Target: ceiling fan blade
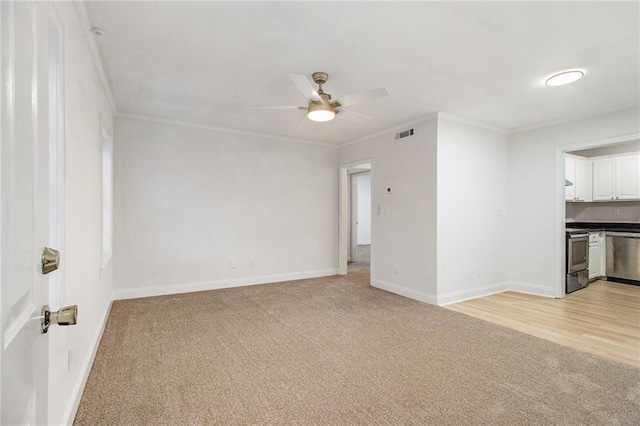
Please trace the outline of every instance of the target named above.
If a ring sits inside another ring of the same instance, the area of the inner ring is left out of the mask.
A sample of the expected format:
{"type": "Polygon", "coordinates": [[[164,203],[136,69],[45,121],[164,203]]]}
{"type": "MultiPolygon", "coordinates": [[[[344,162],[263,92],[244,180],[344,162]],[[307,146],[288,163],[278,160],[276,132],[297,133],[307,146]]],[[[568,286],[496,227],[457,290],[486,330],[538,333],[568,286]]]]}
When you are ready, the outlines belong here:
{"type": "Polygon", "coordinates": [[[381,87],[379,88],[356,93],[339,98],[337,101],[341,106],[348,106],[371,100],[390,95],[385,87],[381,87]]]}
{"type": "Polygon", "coordinates": [[[315,101],[322,101],[322,98],[318,94],[316,90],[306,76],[302,75],[293,74],[289,74],[289,76],[300,92],[308,99],[315,101]]]}
{"type": "Polygon", "coordinates": [[[358,123],[363,124],[369,121],[372,117],[359,113],[341,108],[338,108],[338,113],[335,117],[358,123]]]}
{"type": "Polygon", "coordinates": [[[277,110],[290,110],[294,109],[305,110],[309,107],[306,106],[251,106],[253,107],[249,107],[249,109],[258,109],[277,110]]]}
{"type": "Polygon", "coordinates": [[[304,128],[308,125],[311,120],[310,120],[305,116],[299,124],[296,129],[296,131],[302,130],[304,128]]]}

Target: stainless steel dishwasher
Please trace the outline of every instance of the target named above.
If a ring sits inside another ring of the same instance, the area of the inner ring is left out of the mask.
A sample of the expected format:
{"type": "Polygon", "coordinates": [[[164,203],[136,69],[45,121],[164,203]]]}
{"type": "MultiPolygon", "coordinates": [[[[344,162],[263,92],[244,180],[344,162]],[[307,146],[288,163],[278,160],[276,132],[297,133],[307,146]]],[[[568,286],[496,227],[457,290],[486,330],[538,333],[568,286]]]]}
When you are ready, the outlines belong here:
{"type": "Polygon", "coordinates": [[[624,232],[612,232],[606,231],[606,275],[608,280],[624,282],[640,285],[640,233],[624,232]]]}

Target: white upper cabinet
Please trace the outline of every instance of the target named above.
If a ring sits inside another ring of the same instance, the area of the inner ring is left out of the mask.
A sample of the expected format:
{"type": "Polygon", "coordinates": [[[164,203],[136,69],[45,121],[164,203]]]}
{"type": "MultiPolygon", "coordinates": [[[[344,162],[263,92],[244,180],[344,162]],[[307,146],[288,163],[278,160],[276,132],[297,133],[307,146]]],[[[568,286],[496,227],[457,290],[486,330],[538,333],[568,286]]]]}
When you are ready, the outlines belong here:
{"type": "Polygon", "coordinates": [[[614,180],[615,158],[607,158],[605,159],[598,159],[593,161],[593,200],[614,200],[614,195],[615,189],[614,180]]]}
{"type": "Polygon", "coordinates": [[[573,185],[565,186],[565,199],[568,201],[591,201],[591,189],[589,184],[590,180],[588,178],[590,174],[589,169],[590,161],[578,158],[566,156],[565,159],[565,173],[566,179],[570,181],[573,185]]]}
{"type": "Polygon", "coordinates": [[[593,200],[598,201],[635,200],[640,199],[640,154],[633,154],[623,156],[604,158],[594,160],[593,165],[593,200]]]}
{"type": "Polygon", "coordinates": [[[633,199],[640,199],[640,154],[638,155],[631,155],[619,157],[617,159],[616,176],[617,188],[616,199],[626,200],[633,199]]]}

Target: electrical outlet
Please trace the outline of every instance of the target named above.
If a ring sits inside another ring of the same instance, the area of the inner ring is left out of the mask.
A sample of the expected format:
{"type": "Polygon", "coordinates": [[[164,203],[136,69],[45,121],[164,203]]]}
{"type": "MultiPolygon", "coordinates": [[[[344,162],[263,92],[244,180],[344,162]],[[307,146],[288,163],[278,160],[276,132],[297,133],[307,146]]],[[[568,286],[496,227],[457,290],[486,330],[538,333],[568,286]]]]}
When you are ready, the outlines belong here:
{"type": "Polygon", "coordinates": [[[67,371],[69,372],[71,371],[72,363],[72,353],[71,349],[68,350],[67,365],[67,371]]]}
{"type": "Polygon", "coordinates": [[[229,267],[230,269],[234,269],[237,268],[237,261],[235,260],[230,260],[229,263],[229,267]]]}
{"type": "Polygon", "coordinates": [[[253,257],[252,259],[251,257],[249,260],[249,267],[253,267],[255,266],[254,261],[253,257]]]}
{"type": "Polygon", "coordinates": [[[476,276],[479,277],[480,277],[480,267],[477,267],[476,270],[476,276]]]}
{"type": "Polygon", "coordinates": [[[614,208],[613,211],[613,216],[620,216],[620,209],[618,208],[614,208]]]}
{"type": "Polygon", "coordinates": [[[395,264],[395,274],[398,274],[399,272],[399,264],[395,264]]]}

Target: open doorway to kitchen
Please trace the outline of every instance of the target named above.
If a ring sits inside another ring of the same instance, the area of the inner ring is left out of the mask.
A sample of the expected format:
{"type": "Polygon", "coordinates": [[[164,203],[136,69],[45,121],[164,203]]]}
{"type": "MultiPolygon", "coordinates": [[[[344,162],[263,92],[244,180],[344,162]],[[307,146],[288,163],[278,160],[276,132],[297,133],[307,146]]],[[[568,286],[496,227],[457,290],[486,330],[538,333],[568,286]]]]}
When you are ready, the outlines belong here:
{"type": "Polygon", "coordinates": [[[340,210],[339,273],[343,275],[350,273],[366,274],[370,277],[370,268],[372,260],[372,187],[373,183],[372,162],[367,160],[360,162],[342,165],[340,169],[340,210]]]}
{"type": "Polygon", "coordinates": [[[556,297],[560,298],[588,287],[590,283],[608,280],[607,276],[612,274],[611,270],[607,271],[607,242],[605,229],[632,227],[640,227],[640,135],[636,134],[612,139],[600,140],[558,148],[557,165],[558,175],[557,212],[557,252],[562,254],[557,262],[557,270],[556,297]],[[574,271],[576,253],[571,242],[583,234],[588,242],[581,250],[580,256],[585,258],[583,271],[574,271]]]}

